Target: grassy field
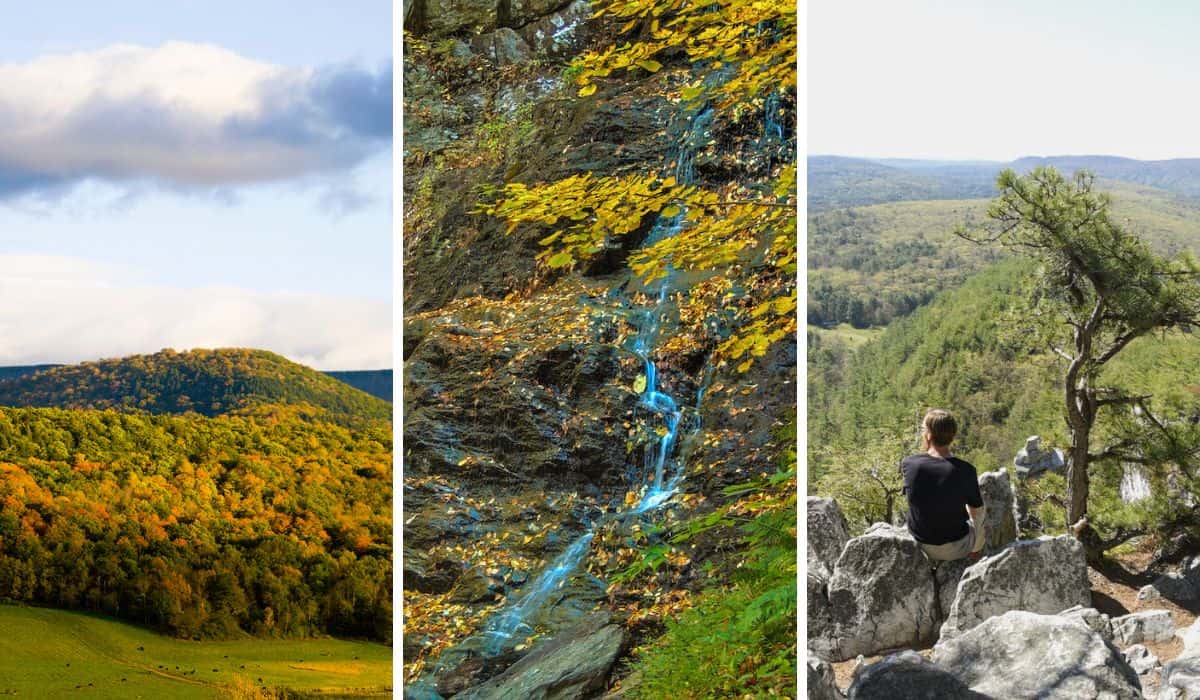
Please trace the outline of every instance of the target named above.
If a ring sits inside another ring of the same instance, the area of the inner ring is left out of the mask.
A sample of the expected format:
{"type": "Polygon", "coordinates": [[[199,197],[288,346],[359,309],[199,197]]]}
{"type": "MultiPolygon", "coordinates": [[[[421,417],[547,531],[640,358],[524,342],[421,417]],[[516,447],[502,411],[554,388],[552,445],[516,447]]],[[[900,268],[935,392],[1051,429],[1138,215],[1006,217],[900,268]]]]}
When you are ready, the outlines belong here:
{"type": "Polygon", "coordinates": [[[809,324],[807,330],[815,333],[825,340],[839,340],[845,343],[850,349],[855,349],[883,332],[884,328],[875,328],[857,329],[843,322],[834,328],[825,328],[809,324]]]}
{"type": "Polygon", "coordinates": [[[328,639],[291,641],[253,639],[205,642],[178,640],[108,618],[59,610],[0,605],[0,697],[175,698],[180,699],[230,697],[230,686],[286,688],[321,697],[391,697],[392,648],[379,644],[328,639]]]}

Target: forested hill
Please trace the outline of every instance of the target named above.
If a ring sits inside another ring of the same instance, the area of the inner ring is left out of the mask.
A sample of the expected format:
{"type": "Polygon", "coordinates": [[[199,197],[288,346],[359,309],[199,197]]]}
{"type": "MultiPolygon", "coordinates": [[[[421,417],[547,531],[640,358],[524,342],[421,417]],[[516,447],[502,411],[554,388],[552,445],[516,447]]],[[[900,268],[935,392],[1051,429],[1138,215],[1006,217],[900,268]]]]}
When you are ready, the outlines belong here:
{"type": "Polygon", "coordinates": [[[208,417],[265,404],[308,404],[328,411],[331,417],[342,419],[391,419],[391,404],[334,378],[267,351],[247,349],[219,349],[182,352],[164,350],[159,353],[55,367],[0,382],[0,406],[143,410],[152,413],[181,413],[192,411],[208,417]]]}
{"type": "Polygon", "coordinates": [[[389,402],[393,401],[393,373],[391,369],[382,370],[330,371],[322,372],[325,374],[362,391],[389,402]]]}

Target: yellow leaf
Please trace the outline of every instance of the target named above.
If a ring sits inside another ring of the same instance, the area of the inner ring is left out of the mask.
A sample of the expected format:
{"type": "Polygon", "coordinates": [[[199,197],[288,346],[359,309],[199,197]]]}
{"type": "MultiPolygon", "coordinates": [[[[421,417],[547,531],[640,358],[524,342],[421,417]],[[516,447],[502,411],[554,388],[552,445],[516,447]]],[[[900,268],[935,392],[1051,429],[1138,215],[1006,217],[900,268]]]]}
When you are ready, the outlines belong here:
{"type": "Polygon", "coordinates": [[[640,394],[644,392],[646,388],[647,382],[647,377],[643,374],[639,374],[635,380],[633,384],[633,388],[636,393],[640,394]]]}
{"type": "Polygon", "coordinates": [[[662,68],[662,64],[652,59],[645,59],[637,61],[637,65],[652,73],[656,72],[662,68]]]}
{"type": "Polygon", "coordinates": [[[596,92],[598,86],[594,82],[581,88],[577,94],[581,97],[585,97],[591,95],[596,92]]]}

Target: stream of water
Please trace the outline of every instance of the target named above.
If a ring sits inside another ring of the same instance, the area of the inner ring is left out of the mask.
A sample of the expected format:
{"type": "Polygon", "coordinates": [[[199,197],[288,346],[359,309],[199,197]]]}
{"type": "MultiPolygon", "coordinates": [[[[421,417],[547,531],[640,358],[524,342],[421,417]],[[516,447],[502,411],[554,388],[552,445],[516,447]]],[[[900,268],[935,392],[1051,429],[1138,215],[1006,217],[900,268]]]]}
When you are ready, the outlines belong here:
{"type": "MultiPolygon", "coordinates": [[[[661,387],[658,366],[653,358],[668,304],[674,272],[668,266],[667,275],[651,298],[653,302],[633,316],[638,331],[626,347],[642,361],[645,383],[638,404],[652,416],[647,418],[660,426],[653,431],[655,437],[645,447],[641,471],[632,465],[628,471],[629,487],[643,490],[635,504],[610,515],[607,519],[623,519],[651,512],[667,503],[676,493],[684,477],[684,460],[674,455],[682,429],[691,432],[699,429],[699,406],[712,375],[712,367],[706,362],[696,394],[694,406],[684,407],[661,387]]],[[[533,631],[531,620],[569,580],[585,559],[601,521],[593,524],[523,588],[522,594],[488,619],[478,634],[445,653],[424,677],[428,678],[466,654],[476,653],[489,657],[500,655],[519,643],[533,631]]],[[[715,112],[710,108],[682,111],[687,118],[673,149],[674,176],[677,182],[688,185],[695,180],[695,154],[708,143],[710,126],[715,112]]],[[[681,211],[675,215],[657,220],[644,245],[648,246],[678,233],[685,224],[686,212],[681,211]]],[[[783,133],[773,116],[773,105],[768,104],[764,121],[764,136],[769,138],[783,133]]],[[[405,697],[438,698],[431,686],[423,682],[420,693],[405,697]]]]}

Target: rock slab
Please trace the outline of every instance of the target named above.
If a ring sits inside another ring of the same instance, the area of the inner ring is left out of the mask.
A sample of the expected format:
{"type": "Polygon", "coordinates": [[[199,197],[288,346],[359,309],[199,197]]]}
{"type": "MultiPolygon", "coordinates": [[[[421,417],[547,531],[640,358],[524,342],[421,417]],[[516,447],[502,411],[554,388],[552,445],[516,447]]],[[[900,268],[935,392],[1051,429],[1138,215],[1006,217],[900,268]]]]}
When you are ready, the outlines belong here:
{"type": "Polygon", "coordinates": [[[827,579],[832,575],[833,568],[850,538],[847,524],[843,513],[835,500],[809,496],[806,502],[807,530],[807,557],[808,571],[817,573],[827,579]]]}
{"type": "Polygon", "coordinates": [[[1114,643],[1121,647],[1147,642],[1164,642],[1169,641],[1175,636],[1175,626],[1170,612],[1166,610],[1147,610],[1111,619],[1111,625],[1114,643]]]}
{"type": "Polygon", "coordinates": [[[984,521],[984,552],[996,552],[1017,539],[1017,527],[1015,511],[1015,498],[1007,470],[987,471],[978,478],[980,491],[987,509],[984,521]]]}
{"type": "Polygon", "coordinates": [[[904,528],[878,523],[861,536],[848,541],[828,582],[828,598],[832,629],[826,640],[826,649],[813,647],[831,661],[848,660],[860,654],[872,655],[884,650],[913,647],[933,640],[938,624],[933,580],[928,561],[916,542],[904,528]]]}
{"type": "Polygon", "coordinates": [[[957,594],[941,631],[942,639],[967,632],[989,618],[1011,611],[1023,611],[1052,615],[1076,606],[1089,606],[1091,602],[1086,560],[1082,545],[1070,535],[1019,541],[967,568],[958,586],[957,594]]]}
{"type": "Polygon", "coordinates": [[[609,623],[608,613],[593,613],[574,627],[537,648],[497,677],[453,697],[460,700],[575,700],[590,696],[604,688],[611,668],[622,646],[623,634],[620,627],[609,623]]]}
{"type": "Polygon", "coordinates": [[[945,698],[986,700],[986,696],[974,692],[959,679],[948,671],[930,662],[914,651],[909,650],[889,656],[858,671],[855,675],[847,696],[850,700],[931,700],[945,698]]]}
{"type": "Polygon", "coordinates": [[[1096,633],[1077,621],[1058,616],[1015,610],[986,620],[953,639],[942,639],[933,650],[932,661],[950,672],[976,692],[990,697],[1007,699],[1074,700],[1081,698],[1108,698],[1112,700],[1134,700],[1142,697],[1139,679],[1115,648],[1096,633]]]}

